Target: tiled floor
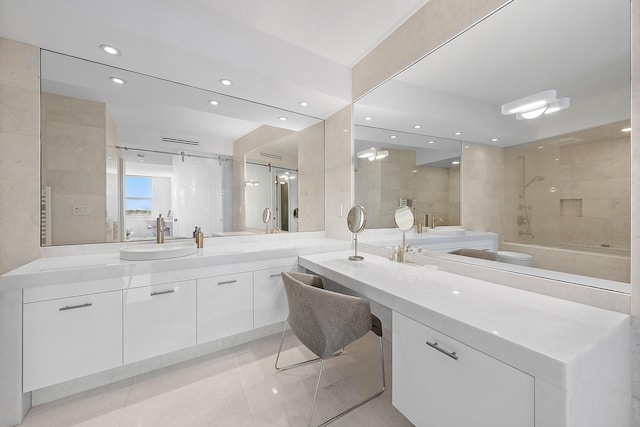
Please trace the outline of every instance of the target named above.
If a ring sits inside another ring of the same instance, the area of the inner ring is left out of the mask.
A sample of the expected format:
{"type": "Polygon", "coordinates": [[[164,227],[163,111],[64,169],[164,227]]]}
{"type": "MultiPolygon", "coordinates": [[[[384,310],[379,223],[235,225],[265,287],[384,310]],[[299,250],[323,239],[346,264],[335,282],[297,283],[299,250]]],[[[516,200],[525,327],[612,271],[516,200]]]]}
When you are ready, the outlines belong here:
{"type": "MultiPolygon", "coordinates": [[[[315,363],[276,374],[273,366],[281,335],[278,334],[224,351],[36,407],[30,411],[21,426],[36,427],[60,427],[83,426],[112,427],[213,426],[236,427],[289,427],[306,426],[319,366],[315,363]]],[[[344,355],[326,361],[314,419],[316,425],[376,391],[380,384],[380,357],[377,337],[371,333],[345,349],[344,355]]],[[[387,376],[387,389],[384,394],[334,422],[332,426],[402,427],[412,425],[391,405],[391,354],[389,342],[385,341],[385,365],[387,376]]],[[[289,332],[280,362],[285,365],[303,360],[311,355],[289,332]]]]}

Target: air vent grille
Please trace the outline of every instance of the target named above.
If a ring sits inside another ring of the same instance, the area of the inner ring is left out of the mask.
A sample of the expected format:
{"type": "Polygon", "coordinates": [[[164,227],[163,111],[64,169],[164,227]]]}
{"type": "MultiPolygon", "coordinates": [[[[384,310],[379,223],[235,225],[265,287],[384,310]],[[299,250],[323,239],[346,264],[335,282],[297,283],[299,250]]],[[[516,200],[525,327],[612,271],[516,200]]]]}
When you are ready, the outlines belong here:
{"type": "Polygon", "coordinates": [[[282,156],[269,153],[261,152],[260,151],[260,155],[263,157],[271,158],[273,159],[282,160],[282,156]]]}
{"type": "Polygon", "coordinates": [[[165,143],[180,144],[184,145],[199,146],[201,142],[171,138],[163,137],[162,140],[165,143]]]}

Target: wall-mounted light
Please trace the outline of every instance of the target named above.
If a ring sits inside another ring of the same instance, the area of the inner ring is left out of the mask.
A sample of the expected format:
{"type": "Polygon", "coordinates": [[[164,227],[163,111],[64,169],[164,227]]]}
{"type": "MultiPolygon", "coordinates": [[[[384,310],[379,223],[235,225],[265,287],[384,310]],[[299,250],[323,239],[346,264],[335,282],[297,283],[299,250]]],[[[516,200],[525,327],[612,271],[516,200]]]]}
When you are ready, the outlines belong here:
{"type": "Polygon", "coordinates": [[[537,118],[545,114],[550,114],[560,110],[567,109],[570,105],[570,98],[557,98],[557,94],[556,90],[547,90],[535,94],[506,103],[501,106],[501,114],[506,115],[515,114],[517,120],[528,120],[537,118]]]}
{"type": "Polygon", "coordinates": [[[371,161],[382,159],[389,156],[389,152],[386,150],[377,150],[377,149],[372,147],[372,148],[358,152],[357,155],[358,158],[365,158],[371,161]]]}

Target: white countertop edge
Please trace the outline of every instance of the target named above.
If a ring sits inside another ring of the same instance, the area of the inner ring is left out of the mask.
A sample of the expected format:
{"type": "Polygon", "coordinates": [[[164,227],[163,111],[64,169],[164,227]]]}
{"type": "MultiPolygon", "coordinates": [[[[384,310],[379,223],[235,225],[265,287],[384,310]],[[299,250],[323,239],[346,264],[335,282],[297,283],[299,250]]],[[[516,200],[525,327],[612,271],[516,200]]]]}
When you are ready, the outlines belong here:
{"type": "MultiPolygon", "coordinates": [[[[394,293],[381,288],[379,284],[368,283],[346,271],[338,271],[327,264],[329,260],[337,260],[348,256],[350,252],[337,252],[333,254],[304,255],[299,258],[299,265],[346,286],[363,295],[415,320],[463,342],[516,368],[561,386],[557,379],[566,377],[567,366],[579,355],[589,350],[594,343],[609,332],[618,328],[620,324],[630,321],[628,315],[589,306],[470,278],[463,278],[479,290],[485,287],[499,297],[504,294],[506,308],[509,298],[518,297],[532,299],[531,315],[544,315],[545,310],[551,310],[545,326],[540,326],[542,319],[534,326],[544,328],[535,336],[523,330],[520,335],[511,331],[505,334],[495,334],[472,320],[461,320],[439,311],[429,304],[411,300],[402,292],[394,293]],[[564,313],[554,312],[565,307],[570,307],[576,319],[564,313]],[[572,339],[566,335],[577,330],[582,336],[572,339]],[[565,347],[560,352],[553,348],[555,342],[565,347]],[[548,340],[540,339],[544,335],[548,335],[548,340]],[[604,317],[606,325],[600,322],[604,317]]],[[[421,266],[401,265],[371,254],[364,258],[383,266],[387,262],[395,269],[425,269],[421,266]]],[[[487,310],[500,310],[500,304],[494,301],[494,307],[487,307],[487,310]]],[[[450,273],[441,272],[459,280],[460,276],[450,273]]],[[[505,327],[514,319],[504,318],[505,327]]],[[[438,286],[437,282],[423,286],[438,286]]]]}

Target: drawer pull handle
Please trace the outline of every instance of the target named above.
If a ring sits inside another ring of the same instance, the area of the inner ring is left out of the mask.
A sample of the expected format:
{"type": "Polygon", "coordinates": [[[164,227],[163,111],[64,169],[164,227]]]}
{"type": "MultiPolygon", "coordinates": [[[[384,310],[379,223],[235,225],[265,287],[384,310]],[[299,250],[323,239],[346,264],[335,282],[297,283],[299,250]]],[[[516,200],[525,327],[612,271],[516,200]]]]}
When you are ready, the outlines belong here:
{"type": "Polygon", "coordinates": [[[433,348],[450,357],[455,360],[458,360],[458,356],[457,356],[456,352],[450,352],[445,350],[439,346],[437,342],[432,343],[428,341],[427,340],[426,344],[433,348]]]}
{"type": "Polygon", "coordinates": [[[173,289],[169,289],[169,290],[153,292],[149,295],[151,296],[155,296],[167,294],[173,293],[176,291],[173,289]]]}
{"type": "Polygon", "coordinates": [[[269,276],[270,278],[281,277],[281,273],[277,274],[272,274],[269,276]]]}
{"type": "Polygon", "coordinates": [[[86,304],[82,304],[73,306],[66,306],[59,309],[59,311],[64,311],[82,308],[85,308],[90,307],[94,304],[90,303],[84,303],[86,304]]]}
{"type": "Polygon", "coordinates": [[[230,280],[226,281],[218,282],[218,285],[223,285],[237,283],[237,280],[230,280]]]}

